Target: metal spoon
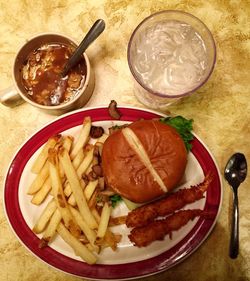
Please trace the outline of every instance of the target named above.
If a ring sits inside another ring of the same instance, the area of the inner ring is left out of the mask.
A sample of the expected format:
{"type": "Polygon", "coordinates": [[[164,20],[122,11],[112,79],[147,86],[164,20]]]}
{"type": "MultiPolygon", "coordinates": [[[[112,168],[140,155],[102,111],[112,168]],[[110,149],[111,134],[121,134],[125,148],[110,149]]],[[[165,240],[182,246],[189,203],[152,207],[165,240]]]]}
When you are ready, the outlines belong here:
{"type": "Polygon", "coordinates": [[[233,198],[233,204],[232,223],[230,241],[229,255],[233,259],[237,258],[238,254],[239,246],[239,219],[238,196],[238,188],[241,183],[245,180],[247,173],[247,162],[245,157],[244,154],[240,153],[236,153],[231,156],[231,157],[226,165],[224,173],[224,176],[227,181],[231,187],[232,188],[234,197],[233,198]]]}
{"type": "Polygon", "coordinates": [[[76,49],[72,55],[69,59],[64,68],[61,74],[63,78],[64,77],[65,77],[69,70],[76,65],[79,61],[81,57],[84,52],[93,41],[103,32],[105,28],[105,24],[104,20],[100,19],[98,19],[93,25],[80,44],[76,49]]]}

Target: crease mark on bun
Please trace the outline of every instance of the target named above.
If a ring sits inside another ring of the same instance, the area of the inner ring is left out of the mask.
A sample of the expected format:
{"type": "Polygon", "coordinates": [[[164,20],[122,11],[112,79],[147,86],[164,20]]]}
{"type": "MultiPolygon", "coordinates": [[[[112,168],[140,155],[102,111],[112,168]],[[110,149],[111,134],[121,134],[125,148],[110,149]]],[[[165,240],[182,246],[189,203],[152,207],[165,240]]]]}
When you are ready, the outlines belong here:
{"type": "Polygon", "coordinates": [[[145,166],[149,171],[151,174],[153,178],[158,184],[160,188],[161,188],[163,192],[167,192],[168,190],[163,181],[157,172],[154,168],[148,155],[141,142],[134,132],[129,128],[127,127],[121,130],[125,138],[128,142],[129,144],[134,150],[138,155],[141,160],[145,166]]]}

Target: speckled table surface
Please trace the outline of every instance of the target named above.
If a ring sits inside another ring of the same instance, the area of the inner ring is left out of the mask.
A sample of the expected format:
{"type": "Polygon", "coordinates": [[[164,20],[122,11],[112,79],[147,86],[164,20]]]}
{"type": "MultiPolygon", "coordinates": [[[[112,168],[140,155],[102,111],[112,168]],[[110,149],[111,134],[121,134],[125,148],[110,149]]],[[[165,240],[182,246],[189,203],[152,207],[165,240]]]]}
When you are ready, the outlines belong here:
{"type": "MultiPolygon", "coordinates": [[[[214,36],[217,47],[217,62],[214,72],[206,84],[193,95],[168,108],[170,112],[194,119],[194,131],[207,145],[212,152],[222,173],[228,156],[238,151],[242,152],[250,159],[249,139],[250,133],[250,91],[249,80],[250,58],[250,4],[248,0],[231,1],[219,0],[201,1],[191,0],[174,1],[98,0],[74,1],[69,0],[53,1],[30,1],[20,0],[6,1],[0,0],[0,91],[12,84],[11,70],[14,57],[17,50],[27,39],[38,33],[47,32],[60,32],[80,41],[92,23],[98,18],[103,18],[106,22],[105,36],[101,36],[98,40],[88,51],[89,56],[96,75],[96,84],[94,94],[86,106],[107,105],[113,98],[121,105],[144,107],[134,97],[134,87],[127,63],[126,52],[129,38],[136,25],[147,16],[154,12],[166,9],[177,9],[192,13],[205,22],[214,36]]],[[[15,152],[24,141],[39,128],[56,117],[38,111],[26,103],[13,109],[0,105],[0,161],[1,165],[0,176],[0,261],[1,269],[0,280],[5,281],[80,280],[79,278],[67,275],[52,268],[37,259],[20,244],[8,225],[3,209],[3,186],[5,173],[15,152]]],[[[217,223],[211,234],[197,251],[180,264],[163,273],[142,279],[146,280],[200,280],[205,281],[228,280],[241,281],[250,280],[250,224],[249,193],[247,189],[250,184],[248,177],[239,190],[240,216],[240,254],[236,260],[231,260],[228,256],[229,232],[229,207],[232,201],[230,189],[223,180],[223,188],[224,194],[221,212],[217,223]]]]}

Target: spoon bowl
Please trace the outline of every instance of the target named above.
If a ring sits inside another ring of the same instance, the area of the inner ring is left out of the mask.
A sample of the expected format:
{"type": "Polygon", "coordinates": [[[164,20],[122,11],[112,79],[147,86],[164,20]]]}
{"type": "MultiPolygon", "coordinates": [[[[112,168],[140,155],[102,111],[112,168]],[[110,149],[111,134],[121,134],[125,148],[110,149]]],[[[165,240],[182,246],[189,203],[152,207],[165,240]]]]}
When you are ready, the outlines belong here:
{"type": "Polygon", "coordinates": [[[225,168],[225,173],[224,171],[225,178],[233,189],[233,187],[237,188],[245,179],[247,174],[247,164],[246,159],[244,155],[240,153],[235,153],[229,160],[225,168]]]}
{"type": "Polygon", "coordinates": [[[238,188],[240,185],[245,179],[247,174],[247,162],[245,157],[244,154],[240,153],[234,153],[230,158],[225,166],[224,175],[225,178],[231,187],[233,191],[233,203],[232,224],[230,242],[229,254],[231,258],[235,259],[238,255],[239,245],[239,218],[238,195],[238,188]]]}

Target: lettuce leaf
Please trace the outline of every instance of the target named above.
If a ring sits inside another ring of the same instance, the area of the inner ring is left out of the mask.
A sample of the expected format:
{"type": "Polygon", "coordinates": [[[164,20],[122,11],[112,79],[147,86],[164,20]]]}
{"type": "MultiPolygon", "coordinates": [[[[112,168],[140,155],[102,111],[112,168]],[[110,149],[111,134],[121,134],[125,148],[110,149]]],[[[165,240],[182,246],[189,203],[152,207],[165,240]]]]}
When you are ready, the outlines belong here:
{"type": "Polygon", "coordinates": [[[122,201],[122,197],[120,195],[116,194],[113,195],[109,197],[109,198],[111,202],[113,208],[115,208],[117,204],[121,201],[122,201]]]}
{"type": "Polygon", "coordinates": [[[175,128],[182,138],[185,144],[187,151],[189,151],[193,148],[192,147],[191,141],[192,141],[194,137],[192,133],[193,127],[193,121],[194,120],[190,119],[189,120],[181,116],[178,116],[174,117],[165,117],[160,119],[161,122],[169,125],[175,128]]]}

